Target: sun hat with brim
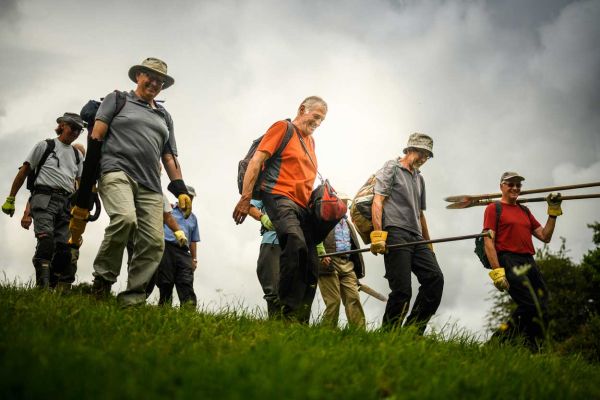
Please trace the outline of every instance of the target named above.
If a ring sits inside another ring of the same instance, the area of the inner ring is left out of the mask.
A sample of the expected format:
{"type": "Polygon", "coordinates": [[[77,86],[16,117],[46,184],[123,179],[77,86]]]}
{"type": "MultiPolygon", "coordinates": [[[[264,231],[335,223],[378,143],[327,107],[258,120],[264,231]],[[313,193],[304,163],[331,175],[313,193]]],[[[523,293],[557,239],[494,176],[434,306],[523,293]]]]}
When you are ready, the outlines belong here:
{"type": "Polygon", "coordinates": [[[511,180],[515,180],[524,181],[525,179],[524,177],[520,175],[516,172],[506,171],[508,172],[504,172],[501,177],[500,183],[511,180]]]}
{"type": "Polygon", "coordinates": [[[427,135],[420,133],[414,133],[410,135],[410,136],[406,146],[403,150],[403,153],[406,154],[409,148],[414,148],[426,150],[430,153],[430,157],[433,157],[433,150],[432,152],[433,145],[433,141],[431,137],[427,135]]]}
{"type": "Polygon", "coordinates": [[[155,73],[163,77],[165,81],[162,89],[166,89],[174,84],[175,80],[171,76],[167,75],[167,64],[163,61],[159,59],[150,57],[143,60],[141,64],[132,66],[129,70],[128,75],[131,80],[135,83],[137,83],[136,78],[136,74],[139,72],[150,72],[155,73]]]}
{"type": "Polygon", "coordinates": [[[58,123],[64,122],[69,124],[74,125],[81,129],[85,128],[88,124],[78,115],[79,114],[66,112],[63,116],[58,117],[56,121],[58,123]]]}

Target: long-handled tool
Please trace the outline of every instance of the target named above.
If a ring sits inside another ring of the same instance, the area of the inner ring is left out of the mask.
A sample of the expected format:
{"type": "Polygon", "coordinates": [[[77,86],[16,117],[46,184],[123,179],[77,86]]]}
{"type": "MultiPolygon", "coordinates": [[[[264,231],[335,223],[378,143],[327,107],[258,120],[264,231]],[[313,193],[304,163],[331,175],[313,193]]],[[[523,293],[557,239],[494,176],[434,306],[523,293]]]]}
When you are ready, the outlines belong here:
{"type": "MultiPolygon", "coordinates": [[[[392,250],[398,248],[409,246],[424,244],[437,243],[470,239],[481,237],[492,237],[491,231],[487,230],[481,233],[469,235],[427,240],[418,241],[387,245],[386,249],[392,250]]],[[[326,254],[320,255],[319,258],[344,255],[371,251],[369,247],[366,248],[357,249],[326,254]]]]}
{"type": "MultiPolygon", "coordinates": [[[[466,200],[461,202],[457,202],[450,204],[445,207],[448,209],[460,209],[467,208],[475,206],[484,206],[494,202],[495,200],[492,198],[484,198],[482,199],[478,199],[466,200]]],[[[600,194],[585,194],[583,195],[561,196],[562,201],[563,200],[590,199],[591,198],[600,198],[600,194]]],[[[537,202],[541,202],[546,201],[546,197],[538,197],[534,198],[518,198],[517,203],[537,202]]]]}
{"type": "Polygon", "coordinates": [[[370,287],[363,283],[362,284],[359,280],[358,285],[358,290],[363,292],[383,302],[387,302],[387,297],[384,295],[376,291],[370,287]]]}
{"type": "MultiPolygon", "coordinates": [[[[520,192],[520,195],[534,194],[538,193],[569,190],[583,188],[600,186],[600,182],[594,182],[588,183],[571,185],[550,187],[535,189],[524,190],[520,192]]],[[[474,201],[484,199],[488,199],[499,198],[503,195],[500,193],[490,193],[492,194],[469,195],[459,195],[446,197],[444,200],[448,202],[458,203],[462,203],[474,201]]]]}

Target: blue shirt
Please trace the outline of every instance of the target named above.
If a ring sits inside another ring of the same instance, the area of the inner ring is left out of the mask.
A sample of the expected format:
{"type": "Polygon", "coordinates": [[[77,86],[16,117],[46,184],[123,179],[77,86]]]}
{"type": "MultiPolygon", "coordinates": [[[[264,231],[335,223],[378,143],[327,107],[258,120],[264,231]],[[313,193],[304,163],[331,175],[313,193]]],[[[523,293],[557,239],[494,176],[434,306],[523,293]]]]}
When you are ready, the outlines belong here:
{"type": "MultiPolygon", "coordinates": [[[[196,217],[192,212],[188,219],[185,219],[183,213],[176,204],[172,211],[172,215],[180,227],[180,228],[185,234],[189,242],[199,242],[200,240],[198,226],[196,217]]],[[[176,243],[178,243],[173,233],[169,227],[164,223],[164,233],[165,241],[176,243]]]]}
{"type": "MultiPolygon", "coordinates": [[[[267,231],[262,234],[262,239],[261,244],[279,244],[277,236],[275,231],[267,231]]],[[[255,199],[251,200],[250,204],[255,207],[261,211],[261,213],[266,214],[266,213],[263,202],[260,200],[253,200],[255,199]]],[[[262,227],[262,222],[261,225],[262,227]]]]}
{"type": "Polygon", "coordinates": [[[340,221],[334,228],[334,234],[336,246],[336,252],[347,251],[351,250],[351,239],[350,230],[348,226],[347,220],[347,216],[344,216],[340,221]]]}

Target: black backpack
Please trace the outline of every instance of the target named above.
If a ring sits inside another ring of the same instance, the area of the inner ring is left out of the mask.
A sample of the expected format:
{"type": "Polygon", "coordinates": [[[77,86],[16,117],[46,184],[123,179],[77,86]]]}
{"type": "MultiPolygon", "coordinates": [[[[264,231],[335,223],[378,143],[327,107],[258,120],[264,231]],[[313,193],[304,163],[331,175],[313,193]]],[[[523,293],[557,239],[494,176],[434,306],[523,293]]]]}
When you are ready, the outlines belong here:
{"type": "MultiPolygon", "coordinates": [[[[49,156],[54,152],[55,144],[54,139],[45,139],[46,144],[46,148],[38,164],[35,169],[31,169],[27,177],[26,185],[27,189],[33,192],[35,188],[35,182],[40,171],[49,156]]],[[[80,161],[80,157],[79,152],[75,147],[72,147],[76,158],[76,165],[79,165],[80,161]]]]}
{"type": "MultiPolygon", "coordinates": [[[[484,243],[484,237],[477,237],[475,240],[475,248],[474,252],[478,257],[483,265],[485,269],[491,269],[491,266],[485,252],[484,243]]],[[[499,225],[500,217],[502,210],[502,206],[500,201],[495,201],[496,221],[496,227],[495,236],[497,237],[499,230],[499,225]]],[[[530,210],[526,207],[520,204],[519,205],[529,216],[530,210]]]]}
{"type": "MultiPolygon", "coordinates": [[[[270,165],[270,162],[280,156],[292,137],[294,130],[293,125],[289,119],[286,119],[288,126],[281,144],[274,154],[265,162],[264,168],[260,172],[253,189],[252,198],[255,199],[260,199],[260,188],[266,172],[270,165]]],[[[246,155],[238,164],[238,169],[237,182],[240,195],[242,194],[244,177],[249,163],[257,149],[264,136],[262,135],[253,141],[246,155]]]]}
{"type": "MultiPolygon", "coordinates": [[[[82,107],[80,114],[81,118],[87,123],[89,131],[90,133],[92,130],[95,122],[95,118],[101,102],[96,100],[90,100],[82,107]]],[[[126,104],[126,95],[124,91],[115,90],[116,95],[116,99],[115,112],[114,116],[118,115],[126,104]]],[[[100,99],[102,102],[103,98],[100,99]]]]}

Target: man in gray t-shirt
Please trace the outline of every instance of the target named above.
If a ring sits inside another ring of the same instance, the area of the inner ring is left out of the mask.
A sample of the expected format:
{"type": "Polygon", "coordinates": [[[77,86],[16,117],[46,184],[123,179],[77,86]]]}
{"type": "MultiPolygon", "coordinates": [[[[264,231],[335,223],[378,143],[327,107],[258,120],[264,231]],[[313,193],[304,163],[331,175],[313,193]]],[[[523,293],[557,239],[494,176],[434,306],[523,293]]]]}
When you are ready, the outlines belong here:
{"type": "MultiPolygon", "coordinates": [[[[180,207],[188,218],[191,212],[191,203],[177,158],[177,151],[171,115],[155,99],[160,92],[174,84],[174,79],[168,75],[166,63],[156,58],[147,58],[139,65],[135,65],[129,69],[129,78],[136,83],[136,88],[128,93],[113,92],[106,96],[96,113],[94,126],[88,141],[88,151],[82,176],[81,193],[89,193],[99,170],[98,190],[110,222],[94,263],[94,274],[93,292],[99,296],[107,295],[120,272],[123,252],[128,240],[133,239],[133,254],[128,270],[127,288],[117,296],[122,307],[144,303],[146,298],[145,289],[159,264],[164,249],[162,204],[163,196],[160,181],[160,164],[161,160],[170,181],[168,188],[179,200],[180,207]]],[[[89,213],[84,196],[78,196],[70,224],[71,241],[78,244],[85,227],[85,221],[89,213]]]]}
{"type": "Polygon", "coordinates": [[[15,211],[15,197],[30,173],[34,173],[30,178],[33,189],[29,204],[34,223],[34,232],[37,239],[36,251],[32,260],[36,273],[36,285],[40,287],[69,287],[75,278],[76,264],[71,264],[71,251],[67,244],[69,216],[69,198],[75,190],[76,182],[81,177],[84,155],[70,144],[78,137],[85,125],[79,115],[72,113],[66,113],[57,119],[58,126],[55,131],[59,137],[51,140],[44,140],[36,144],[25,159],[14,180],[8,197],[1,210],[12,217],[15,211]]]}
{"type": "Polygon", "coordinates": [[[377,172],[372,209],[372,222],[375,230],[371,233],[371,251],[375,254],[383,254],[386,272],[385,276],[388,280],[391,291],[383,318],[382,326],[386,328],[401,326],[407,314],[412,294],[411,289],[411,272],[415,274],[421,286],[410,315],[407,317],[405,325],[415,325],[420,333],[424,332],[427,323],[440,305],[443,288],[443,275],[437,261],[431,245],[415,245],[387,251],[386,246],[389,245],[430,239],[425,216],[423,212],[426,207],[425,182],[418,169],[432,156],[433,140],[427,135],[415,133],[410,136],[404,152],[405,156],[396,160],[390,160],[377,172]]]}

